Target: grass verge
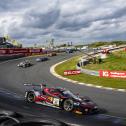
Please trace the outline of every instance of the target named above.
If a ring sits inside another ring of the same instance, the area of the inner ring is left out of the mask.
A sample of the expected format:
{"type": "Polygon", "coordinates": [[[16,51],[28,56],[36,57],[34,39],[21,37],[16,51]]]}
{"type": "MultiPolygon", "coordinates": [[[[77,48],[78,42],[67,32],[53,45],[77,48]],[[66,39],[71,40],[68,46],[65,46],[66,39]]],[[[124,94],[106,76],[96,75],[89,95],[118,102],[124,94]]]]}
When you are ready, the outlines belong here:
{"type": "Polygon", "coordinates": [[[60,64],[57,66],[55,68],[56,73],[64,77],[74,80],[85,83],[90,83],[96,85],[98,85],[106,87],[110,87],[120,89],[126,89],[126,79],[122,79],[114,78],[116,79],[110,78],[102,78],[89,75],[85,74],[74,75],[66,76],[63,75],[65,69],[66,70],[76,69],[76,64],[78,61],[79,56],[75,56],[77,57],[74,57],[67,61],[61,64],[60,64]]]}
{"type": "Polygon", "coordinates": [[[103,63],[99,64],[89,64],[83,67],[86,69],[97,70],[103,69],[101,70],[114,70],[125,71],[126,69],[126,52],[124,51],[117,51],[119,52],[114,52],[107,57],[107,58],[103,60],[103,63]]]}

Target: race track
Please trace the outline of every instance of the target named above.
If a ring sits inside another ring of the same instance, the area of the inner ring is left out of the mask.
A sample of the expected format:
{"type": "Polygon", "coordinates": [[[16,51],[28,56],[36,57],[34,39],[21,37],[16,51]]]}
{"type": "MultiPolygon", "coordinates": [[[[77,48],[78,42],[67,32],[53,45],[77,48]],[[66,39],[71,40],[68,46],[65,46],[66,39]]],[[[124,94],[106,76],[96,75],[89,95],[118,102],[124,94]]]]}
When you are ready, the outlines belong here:
{"type": "Polygon", "coordinates": [[[118,125],[116,126],[121,126],[121,124],[122,118],[126,118],[126,93],[121,92],[104,90],[90,87],[87,87],[83,85],[78,85],[68,82],[59,79],[53,76],[50,72],[50,67],[54,64],[61,61],[69,58],[73,55],[76,55],[74,54],[59,54],[58,56],[54,57],[50,57],[50,60],[45,62],[40,63],[36,63],[35,61],[36,57],[32,57],[28,58],[35,64],[33,66],[25,69],[16,67],[18,63],[24,59],[20,59],[4,62],[5,63],[0,63],[0,89],[1,87],[0,95],[1,99],[0,103],[0,107],[13,110],[14,111],[18,111],[32,114],[42,116],[47,116],[50,118],[61,120],[65,122],[70,123],[91,126],[102,126],[106,125],[113,126],[118,125]],[[71,90],[76,93],[78,93],[81,95],[87,96],[94,100],[100,107],[105,108],[108,112],[105,113],[100,115],[85,116],[80,116],[70,113],[65,112],[61,110],[40,105],[26,104],[23,99],[24,95],[25,89],[23,85],[25,83],[42,83],[43,81],[49,86],[59,86],[64,87],[71,90]]]}

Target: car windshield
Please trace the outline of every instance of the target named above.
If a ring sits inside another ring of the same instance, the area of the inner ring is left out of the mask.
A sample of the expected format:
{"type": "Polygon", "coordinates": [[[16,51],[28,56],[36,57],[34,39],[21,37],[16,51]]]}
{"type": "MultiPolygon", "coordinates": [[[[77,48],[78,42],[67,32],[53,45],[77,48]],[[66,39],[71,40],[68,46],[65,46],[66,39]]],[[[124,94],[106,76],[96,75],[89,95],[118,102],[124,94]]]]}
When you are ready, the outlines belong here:
{"type": "Polygon", "coordinates": [[[67,90],[62,92],[65,97],[71,97],[77,99],[79,98],[71,92],[72,91],[67,90]]]}

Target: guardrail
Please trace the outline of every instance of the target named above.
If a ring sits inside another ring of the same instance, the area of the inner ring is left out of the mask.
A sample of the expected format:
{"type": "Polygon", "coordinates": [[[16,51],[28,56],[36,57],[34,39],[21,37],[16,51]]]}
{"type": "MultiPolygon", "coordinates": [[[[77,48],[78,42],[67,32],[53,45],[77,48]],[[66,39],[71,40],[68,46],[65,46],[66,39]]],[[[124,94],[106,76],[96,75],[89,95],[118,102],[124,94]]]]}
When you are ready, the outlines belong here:
{"type": "Polygon", "coordinates": [[[97,71],[92,70],[84,69],[77,65],[76,64],[76,69],[81,71],[81,73],[85,73],[89,75],[98,76],[99,76],[99,72],[97,71]]]}

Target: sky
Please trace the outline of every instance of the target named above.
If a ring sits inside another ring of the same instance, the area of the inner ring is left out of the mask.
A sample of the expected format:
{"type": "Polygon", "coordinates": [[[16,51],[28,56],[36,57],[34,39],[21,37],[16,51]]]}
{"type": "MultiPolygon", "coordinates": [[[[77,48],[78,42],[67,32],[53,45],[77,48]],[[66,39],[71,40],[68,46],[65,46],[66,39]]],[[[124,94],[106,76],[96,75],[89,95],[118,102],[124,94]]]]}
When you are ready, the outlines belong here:
{"type": "Polygon", "coordinates": [[[96,41],[103,41],[122,40],[126,40],[126,4],[125,0],[0,0],[0,36],[7,35],[11,36],[11,38],[16,39],[21,42],[25,45],[30,45],[36,43],[41,44],[45,44],[53,38],[56,43],[60,44],[66,42],[72,42],[77,44],[81,43],[82,44],[88,43],[96,41]]]}

